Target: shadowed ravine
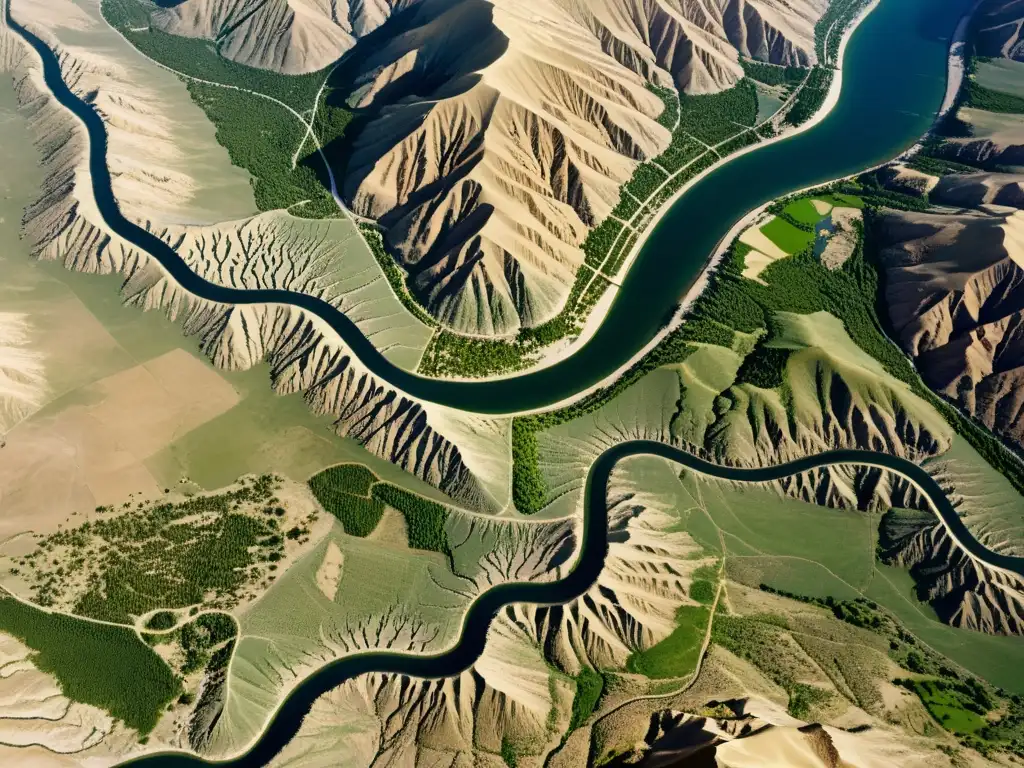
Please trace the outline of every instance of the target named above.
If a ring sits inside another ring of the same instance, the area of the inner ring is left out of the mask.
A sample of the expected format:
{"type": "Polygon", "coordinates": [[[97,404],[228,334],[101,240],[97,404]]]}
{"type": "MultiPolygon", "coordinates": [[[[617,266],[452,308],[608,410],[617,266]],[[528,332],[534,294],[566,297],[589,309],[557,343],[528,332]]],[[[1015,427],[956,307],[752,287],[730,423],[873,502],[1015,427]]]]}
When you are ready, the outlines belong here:
{"type": "MultiPolygon", "coordinates": [[[[547,369],[495,381],[450,382],[425,379],[391,365],[338,309],[310,295],[280,290],[241,290],[216,285],[198,277],[169,245],[124,218],[117,206],[106,161],[107,139],[102,121],[92,107],[73,94],[63,82],[55,55],[40,39],[13,21],[7,4],[8,23],[42,58],[45,82],[56,98],[82,120],[88,131],[93,192],[107,227],[153,257],[187,290],[203,299],[228,304],[278,303],[292,305],[317,315],[331,326],[374,375],[416,398],[483,413],[511,413],[548,406],[574,396],[615,372],[651,339],[701,272],[710,253],[738,219],[756,206],[791,191],[868,168],[899,153],[927,131],[945,88],[946,42],[969,0],[883,0],[852,39],[847,53],[841,102],[821,124],[800,135],[736,158],[704,178],[679,200],[647,240],[599,332],[573,356],[547,369]]],[[[1024,575],[1024,559],[991,552],[970,534],[935,480],[924,469],[904,459],[873,452],[849,450],[832,451],[774,467],[743,469],[713,465],[680,449],[649,441],[632,441],[610,448],[592,464],[587,478],[582,543],[575,565],[561,580],[545,583],[506,584],[491,588],[475,600],[466,613],[458,642],[449,650],[432,656],[375,651],[345,657],[329,664],[300,683],[283,702],[252,749],[241,757],[216,765],[264,766],[292,739],[316,699],[348,679],[374,671],[430,678],[454,676],[472,665],[482,652],[490,622],[503,607],[515,603],[557,604],[573,600],[592,586],[603,566],[608,545],[606,488],[616,462],[635,455],[656,455],[715,478],[743,482],[766,482],[833,464],[865,464],[890,469],[913,481],[927,497],[953,537],[973,556],[989,565],[1024,575]]],[[[135,766],[194,766],[212,764],[187,754],[158,754],[125,763],[135,766]]]]}

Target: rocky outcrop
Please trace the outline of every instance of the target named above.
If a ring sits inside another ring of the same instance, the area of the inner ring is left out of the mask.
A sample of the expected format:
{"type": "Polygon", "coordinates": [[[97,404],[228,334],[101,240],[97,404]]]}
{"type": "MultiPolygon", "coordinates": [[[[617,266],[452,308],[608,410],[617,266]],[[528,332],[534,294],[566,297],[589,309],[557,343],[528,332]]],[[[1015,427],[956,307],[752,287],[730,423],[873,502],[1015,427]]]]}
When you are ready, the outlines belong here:
{"type": "Polygon", "coordinates": [[[876,228],[880,258],[886,270],[886,306],[899,343],[915,360],[928,385],[951,398],[994,430],[1019,444],[1024,444],[1024,251],[1024,211],[985,204],[989,198],[1012,202],[1020,192],[1018,182],[1006,177],[984,175],[945,179],[935,192],[941,199],[979,205],[979,210],[959,214],[892,212],[879,217],[876,228]]]}
{"type": "Polygon", "coordinates": [[[953,626],[993,634],[1017,635],[1024,634],[1024,577],[984,563],[974,558],[957,544],[943,524],[930,512],[891,509],[883,518],[880,530],[879,545],[884,561],[909,568],[916,581],[919,598],[930,602],[942,619],[953,626]]]}

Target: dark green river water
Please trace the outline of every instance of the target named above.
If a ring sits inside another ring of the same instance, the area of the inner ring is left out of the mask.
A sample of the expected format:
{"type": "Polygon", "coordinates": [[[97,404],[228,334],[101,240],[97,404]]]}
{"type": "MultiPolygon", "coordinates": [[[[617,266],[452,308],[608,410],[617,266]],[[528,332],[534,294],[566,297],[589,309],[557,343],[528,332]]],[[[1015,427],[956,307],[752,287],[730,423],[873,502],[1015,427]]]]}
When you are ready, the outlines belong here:
{"type": "MultiPolygon", "coordinates": [[[[316,313],[334,327],[373,374],[418,398],[483,413],[505,413],[541,408],[570,397],[610,375],[642,348],[668,319],[722,237],[747,211],[788,192],[862,170],[895,156],[928,130],[944,91],[949,37],[970,0],[883,0],[853,37],[846,54],[841,102],[821,124],[800,135],[734,159],[704,178],[676,203],[645,244],[599,332],[572,357],[548,369],[491,382],[447,382],[427,380],[392,366],[343,314],[319,299],[283,291],[251,291],[222,288],[198,278],[168,245],[122,218],[110,188],[104,125],[91,106],[74,96],[63,82],[55,56],[40,40],[11,20],[11,26],[41,54],[46,82],[56,97],[84,121],[90,136],[90,160],[95,197],[110,228],[156,257],[186,289],[202,297],[224,303],[286,302],[316,313]]],[[[937,483],[920,466],[884,454],[856,451],[833,451],[781,466],[748,470],[713,465],[676,448],[653,442],[633,441],[607,450],[591,467],[587,478],[583,540],[577,561],[563,579],[545,584],[503,584],[482,594],[468,610],[460,638],[452,650],[425,657],[377,651],[341,658],[306,679],[288,696],[251,752],[222,765],[263,766],[295,735],[305,714],[320,695],[349,679],[370,672],[389,672],[431,678],[455,675],[472,665],[481,653],[491,619],[508,604],[527,602],[553,604],[574,600],[594,583],[603,565],[608,546],[606,488],[610,470],[623,458],[646,453],[661,456],[708,475],[738,481],[767,481],[830,464],[873,464],[900,472],[918,484],[967,552],[993,565],[1024,574],[1024,560],[990,552],[969,533],[937,483]]],[[[131,761],[129,765],[156,768],[206,765],[204,760],[181,754],[160,754],[131,761]]]]}
{"type": "Polygon", "coordinates": [[[801,134],[731,160],[693,186],[658,224],[627,275],[604,323],[591,340],[570,357],[549,368],[496,381],[455,382],[426,379],[391,365],[345,315],[324,301],[305,294],[279,290],[243,290],[221,287],[196,276],[170,246],[127,220],[119,213],[106,162],[106,132],[93,108],[75,96],[61,79],[58,62],[43,42],[13,21],[12,26],[43,56],[45,82],[58,100],[85,121],[90,137],[90,165],[97,203],[106,223],[121,236],[152,254],[189,291],[208,300],[231,304],[276,302],[295,305],[318,315],[338,332],[362,363],[375,375],[417,398],[473,412],[499,414],[541,408],[573,396],[614,373],[644,347],[672,315],[676,306],[703,270],[717,244],[740,218],[759,205],[792,191],[859,171],[896,156],[927,131],[944,95],[949,37],[969,2],[965,0],[883,0],[853,36],[845,56],[842,93],[838,106],[817,126],[801,134]]]}

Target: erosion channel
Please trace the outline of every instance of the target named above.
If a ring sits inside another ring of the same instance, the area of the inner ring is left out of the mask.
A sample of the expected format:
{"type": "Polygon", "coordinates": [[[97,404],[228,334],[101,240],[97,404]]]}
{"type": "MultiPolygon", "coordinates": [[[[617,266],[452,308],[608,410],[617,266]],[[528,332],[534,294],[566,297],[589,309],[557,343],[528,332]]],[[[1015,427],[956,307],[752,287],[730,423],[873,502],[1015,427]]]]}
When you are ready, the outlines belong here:
{"type": "MultiPolygon", "coordinates": [[[[56,56],[41,40],[15,22],[7,5],[7,22],[42,58],[46,85],[58,100],[84,122],[90,138],[90,170],[97,205],[110,229],[156,258],[185,289],[202,298],[226,304],[276,303],[294,305],[319,316],[331,326],[372,373],[413,397],[479,413],[514,413],[542,408],[572,398],[615,373],[644,347],[676,310],[679,302],[702,272],[708,258],[733,224],[753,208],[787,193],[867,168],[898,155],[928,130],[945,90],[948,38],[970,0],[883,0],[852,37],[846,52],[840,103],[817,126],[793,137],[734,158],[699,181],[677,201],[648,238],[599,330],[576,353],[553,366],[530,373],[492,381],[456,382],[426,379],[391,365],[340,311],[313,296],[279,290],[238,290],[215,285],[195,275],[170,246],[122,217],[112,191],[104,124],[92,106],[77,98],[63,81],[56,56]]],[[[295,735],[315,699],[348,679],[374,671],[433,678],[455,675],[470,666],[482,652],[491,619],[512,603],[563,603],[578,597],[593,583],[602,568],[608,545],[606,487],[611,470],[621,459],[640,454],[657,455],[714,478],[745,482],[765,482],[834,464],[867,464],[900,473],[918,486],[953,536],[970,555],[995,567],[1024,574],[1024,559],[992,553],[972,537],[935,480],[918,465],[884,454],[850,450],[832,451],[774,467],[742,469],[714,465],[681,450],[657,442],[633,441],[610,448],[591,465],[586,486],[582,543],[576,562],[560,581],[508,584],[489,589],[468,609],[458,641],[450,650],[429,657],[377,651],[348,656],[331,663],[298,685],[273,716],[257,743],[243,757],[217,765],[264,766],[295,735]]],[[[158,754],[126,763],[151,767],[208,765],[207,761],[181,754],[158,754]]]]}

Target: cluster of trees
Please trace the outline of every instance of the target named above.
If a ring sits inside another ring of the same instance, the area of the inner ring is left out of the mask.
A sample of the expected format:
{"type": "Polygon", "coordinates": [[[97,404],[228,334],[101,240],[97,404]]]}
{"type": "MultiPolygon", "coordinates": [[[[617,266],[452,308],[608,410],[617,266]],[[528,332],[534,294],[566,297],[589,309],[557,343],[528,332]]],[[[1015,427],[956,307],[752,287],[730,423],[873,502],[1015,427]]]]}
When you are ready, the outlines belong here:
{"type": "Polygon", "coordinates": [[[433,376],[472,376],[481,377],[520,369],[526,365],[528,349],[515,340],[491,339],[465,336],[440,329],[434,335],[420,362],[419,369],[421,373],[433,376]]]}
{"type": "Polygon", "coordinates": [[[605,682],[604,677],[600,672],[588,667],[583,667],[580,672],[575,678],[575,691],[570,722],[566,736],[584,724],[595,710],[602,694],[605,682]]]}
{"type": "Polygon", "coordinates": [[[753,126],[756,122],[758,107],[756,88],[751,80],[743,79],[734,87],[715,94],[703,95],[680,95],[680,131],[691,135],[709,145],[715,145],[733,136],[740,130],[737,124],[744,126],[753,126]]]}
{"type": "Polygon", "coordinates": [[[233,164],[248,171],[251,175],[256,205],[261,211],[292,208],[292,213],[310,218],[323,218],[337,215],[338,209],[321,178],[325,174],[319,154],[313,153],[293,169],[290,158],[305,135],[304,126],[281,106],[247,93],[188,80],[187,87],[194,101],[204,110],[216,129],[217,142],[226,148],[233,164]]]}
{"type": "Polygon", "coordinates": [[[630,233],[627,237],[621,239],[602,267],[602,273],[612,278],[616,274],[633,249],[639,237],[638,233],[634,231],[630,233]]]}
{"type": "Polygon", "coordinates": [[[163,660],[145,644],[139,641],[133,630],[101,624],[56,613],[47,613],[8,597],[1,597],[0,602],[0,630],[17,638],[34,651],[33,664],[42,671],[53,675],[66,698],[101,708],[142,735],[151,732],[164,708],[180,693],[180,682],[163,660]]]}
{"type": "Polygon", "coordinates": [[[148,619],[145,625],[148,630],[161,631],[167,630],[174,626],[177,620],[174,613],[170,611],[159,611],[148,619]]]}
{"type": "Polygon", "coordinates": [[[640,200],[647,200],[667,179],[666,173],[653,164],[643,163],[636,168],[631,178],[626,185],[626,189],[640,200]]]}
{"type": "MultiPolygon", "coordinates": [[[[302,115],[314,107],[321,86],[328,75],[327,70],[301,75],[289,75],[236,63],[220,55],[217,45],[206,40],[171,35],[149,26],[150,7],[136,0],[103,0],[101,7],[105,18],[145,55],[176,72],[198,80],[185,80],[193,100],[203,109],[216,128],[217,141],[228,150],[232,163],[248,171],[252,177],[255,201],[260,210],[289,209],[295,214],[310,218],[336,217],[338,210],[330,194],[323,161],[312,142],[307,142],[305,156],[295,169],[290,162],[306,131],[293,114],[263,96],[279,101],[302,115]]],[[[352,112],[332,99],[325,99],[316,113],[314,127],[323,146],[339,143],[352,119],[352,112]]]]}
{"type": "Polygon", "coordinates": [[[114,27],[121,30],[149,28],[150,23],[150,12],[153,6],[147,4],[145,5],[139,0],[101,0],[101,12],[105,19],[114,27]]]}
{"type": "Polygon", "coordinates": [[[869,4],[870,0],[833,0],[815,25],[815,41],[816,53],[819,61],[833,66],[837,64],[838,52],[844,32],[862,10],[869,4]]]}
{"type": "Polygon", "coordinates": [[[378,479],[372,472],[363,465],[344,464],[326,469],[311,478],[308,483],[312,492],[323,508],[339,520],[347,534],[359,537],[366,537],[374,531],[379,523],[384,511],[384,503],[370,496],[371,489],[378,479]]]}
{"type": "Polygon", "coordinates": [[[182,675],[188,675],[205,667],[211,661],[211,653],[220,646],[235,639],[237,628],[234,620],[231,616],[221,613],[208,613],[200,616],[194,621],[182,626],[175,635],[183,654],[184,661],[181,670],[182,675]]]}
{"type": "Polygon", "coordinates": [[[806,68],[790,66],[781,66],[759,62],[742,58],[740,62],[747,77],[770,86],[797,86],[806,76],[808,71],[806,68]]]}
{"type": "Polygon", "coordinates": [[[966,93],[963,99],[965,105],[973,108],[990,112],[1016,114],[1024,114],[1024,98],[1019,96],[989,89],[979,84],[973,79],[967,79],[966,84],[966,93]]]}
{"type": "Polygon", "coordinates": [[[797,95],[795,103],[791,106],[786,116],[786,121],[795,126],[799,126],[813,117],[821,107],[830,89],[834,72],[831,69],[819,66],[814,66],[808,76],[804,86],[797,95]]]}
{"type": "Polygon", "coordinates": [[[437,552],[452,558],[445,527],[449,513],[447,509],[440,504],[388,483],[377,483],[372,490],[373,497],[401,513],[405,517],[409,544],[412,548],[437,552]]]}
{"type": "Polygon", "coordinates": [[[677,130],[673,135],[671,144],[663,153],[656,158],[657,163],[671,173],[675,173],[707,150],[705,146],[688,136],[682,130],[677,130]]]}
{"type": "Polygon", "coordinates": [[[663,101],[664,108],[657,121],[664,127],[670,130],[674,130],[679,114],[679,100],[678,95],[674,89],[665,87],[648,84],[648,89],[663,101]]]}
{"type": "Polygon", "coordinates": [[[620,222],[612,218],[608,218],[598,226],[590,231],[582,246],[585,257],[585,264],[595,268],[601,266],[622,230],[623,226],[620,222]]]}
{"type": "MultiPolygon", "coordinates": [[[[64,561],[87,572],[84,591],[75,599],[74,609],[77,614],[130,625],[135,617],[160,608],[177,608],[202,603],[211,592],[217,596],[215,602],[229,603],[237,599],[239,590],[254,576],[250,566],[280,561],[284,547],[274,506],[265,507],[271,514],[259,513],[253,508],[276,503],[274,478],[267,475],[226,493],[197,496],[181,502],[144,506],[114,517],[85,522],[78,527],[46,537],[28,562],[36,569],[35,598],[42,604],[52,604],[75,585],[61,578],[63,567],[47,565],[45,553],[65,547],[64,561]]],[[[167,619],[154,617],[159,623],[167,619]]]]}

